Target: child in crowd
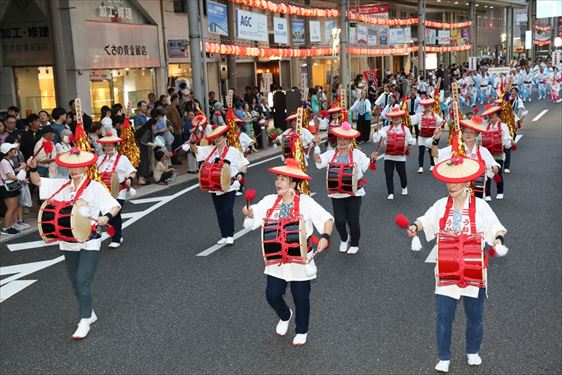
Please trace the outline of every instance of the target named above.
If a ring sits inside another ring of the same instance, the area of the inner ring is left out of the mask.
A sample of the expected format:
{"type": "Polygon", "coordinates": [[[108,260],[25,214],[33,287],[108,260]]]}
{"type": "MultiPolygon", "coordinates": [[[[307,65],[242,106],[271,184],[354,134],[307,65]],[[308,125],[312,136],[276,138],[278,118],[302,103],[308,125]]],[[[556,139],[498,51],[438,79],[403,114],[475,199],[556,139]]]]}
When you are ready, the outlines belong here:
{"type": "Polygon", "coordinates": [[[157,162],[153,171],[153,175],[155,182],[161,185],[166,185],[170,182],[173,182],[176,176],[176,172],[174,168],[169,167],[169,162],[167,153],[160,151],[155,151],[155,158],[157,162]]]}

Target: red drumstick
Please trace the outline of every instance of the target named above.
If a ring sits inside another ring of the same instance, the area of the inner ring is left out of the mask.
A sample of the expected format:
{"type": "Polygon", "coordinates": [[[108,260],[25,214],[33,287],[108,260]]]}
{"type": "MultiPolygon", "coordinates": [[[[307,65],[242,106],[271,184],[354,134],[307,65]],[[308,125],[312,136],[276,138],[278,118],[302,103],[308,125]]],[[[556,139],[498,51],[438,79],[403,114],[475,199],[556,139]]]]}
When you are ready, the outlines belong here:
{"type": "Polygon", "coordinates": [[[256,198],[256,194],[257,194],[255,189],[250,189],[247,189],[245,193],[246,205],[247,209],[249,209],[250,203],[256,198]]]}

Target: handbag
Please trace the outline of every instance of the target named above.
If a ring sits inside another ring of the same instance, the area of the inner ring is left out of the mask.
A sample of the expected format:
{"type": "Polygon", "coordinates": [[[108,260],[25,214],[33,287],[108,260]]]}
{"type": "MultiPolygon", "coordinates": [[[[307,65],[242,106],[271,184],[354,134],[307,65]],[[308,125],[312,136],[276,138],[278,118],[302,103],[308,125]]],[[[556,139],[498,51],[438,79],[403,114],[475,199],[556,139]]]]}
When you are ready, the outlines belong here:
{"type": "MultiPolygon", "coordinates": [[[[0,178],[2,181],[6,190],[6,191],[11,192],[19,190],[22,186],[21,182],[19,180],[13,181],[6,181],[2,178],[0,176],[0,178]]],[[[8,162],[12,168],[13,169],[15,175],[15,170],[12,164],[8,161],[8,162]]]]}

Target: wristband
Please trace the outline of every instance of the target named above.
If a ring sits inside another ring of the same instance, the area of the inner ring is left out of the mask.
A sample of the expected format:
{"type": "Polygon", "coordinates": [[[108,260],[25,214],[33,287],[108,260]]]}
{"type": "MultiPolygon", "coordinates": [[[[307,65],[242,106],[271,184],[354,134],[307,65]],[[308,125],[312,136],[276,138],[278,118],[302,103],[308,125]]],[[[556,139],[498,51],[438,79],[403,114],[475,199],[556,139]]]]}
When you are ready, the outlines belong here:
{"type": "Polygon", "coordinates": [[[321,238],[325,239],[329,242],[330,242],[330,238],[331,236],[329,234],[325,233],[324,232],[321,236],[321,238]]]}
{"type": "Polygon", "coordinates": [[[439,139],[434,139],[432,142],[432,144],[437,146],[438,144],[439,146],[439,139]]]}
{"type": "Polygon", "coordinates": [[[133,177],[130,176],[126,178],[132,182],[133,182],[133,177]]]}
{"type": "Polygon", "coordinates": [[[31,173],[32,172],[37,172],[37,168],[35,167],[36,168],[31,168],[29,169],[31,173]]]}
{"type": "Polygon", "coordinates": [[[110,220],[114,218],[114,216],[109,212],[104,215],[105,216],[110,220]]]}
{"type": "Polygon", "coordinates": [[[416,232],[420,231],[420,229],[418,225],[416,225],[418,224],[414,222],[414,223],[411,224],[414,225],[416,228],[416,232]]]}
{"type": "Polygon", "coordinates": [[[503,246],[504,242],[504,237],[505,236],[499,235],[494,239],[499,240],[500,240],[500,241],[503,246]]]}

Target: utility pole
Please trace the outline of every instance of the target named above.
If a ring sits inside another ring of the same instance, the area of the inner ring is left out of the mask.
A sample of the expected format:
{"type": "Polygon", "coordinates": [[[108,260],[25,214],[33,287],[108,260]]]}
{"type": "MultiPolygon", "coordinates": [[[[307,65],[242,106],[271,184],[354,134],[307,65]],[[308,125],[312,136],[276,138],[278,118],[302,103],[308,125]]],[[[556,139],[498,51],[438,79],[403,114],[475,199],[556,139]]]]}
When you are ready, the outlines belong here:
{"type": "Polygon", "coordinates": [[[199,19],[201,16],[199,13],[199,6],[197,1],[186,0],[186,7],[188,14],[190,52],[192,73],[193,89],[193,93],[194,97],[201,101],[206,101],[202,91],[202,59],[201,36],[199,24],[199,19]]]}

